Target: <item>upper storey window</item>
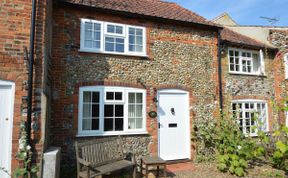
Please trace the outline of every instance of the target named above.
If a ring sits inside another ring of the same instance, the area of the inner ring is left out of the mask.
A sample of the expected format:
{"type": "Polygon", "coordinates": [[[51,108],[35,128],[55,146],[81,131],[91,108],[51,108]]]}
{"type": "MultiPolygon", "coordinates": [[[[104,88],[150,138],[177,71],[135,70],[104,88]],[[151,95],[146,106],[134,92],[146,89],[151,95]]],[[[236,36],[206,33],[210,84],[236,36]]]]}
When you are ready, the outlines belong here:
{"type": "Polygon", "coordinates": [[[237,49],[230,49],[228,50],[229,68],[229,72],[232,73],[242,74],[246,74],[263,75],[264,73],[264,66],[263,55],[262,50],[258,51],[249,51],[237,49]]]}
{"type": "Polygon", "coordinates": [[[144,27],[121,24],[87,19],[81,19],[81,34],[80,51],[89,52],[93,52],[115,54],[131,55],[140,56],[146,56],[146,30],[144,27]]]}

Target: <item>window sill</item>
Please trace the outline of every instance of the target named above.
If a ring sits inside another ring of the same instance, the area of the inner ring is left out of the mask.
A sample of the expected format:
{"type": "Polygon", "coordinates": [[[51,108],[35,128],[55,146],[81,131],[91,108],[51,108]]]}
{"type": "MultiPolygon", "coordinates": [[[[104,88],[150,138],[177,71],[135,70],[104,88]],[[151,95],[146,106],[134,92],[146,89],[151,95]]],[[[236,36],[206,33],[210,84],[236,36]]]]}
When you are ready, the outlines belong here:
{"type": "Polygon", "coordinates": [[[249,73],[245,73],[233,72],[229,72],[229,74],[233,75],[237,75],[250,76],[264,77],[267,77],[267,75],[265,74],[249,73]]]}
{"type": "Polygon", "coordinates": [[[84,48],[78,50],[79,52],[88,53],[92,53],[106,55],[104,54],[110,55],[125,56],[133,57],[137,57],[148,58],[149,56],[145,54],[141,54],[125,53],[109,52],[98,51],[87,49],[82,49],[84,48]]]}
{"type": "Polygon", "coordinates": [[[140,131],[138,132],[123,132],[107,133],[97,133],[85,134],[79,133],[75,136],[78,137],[88,137],[103,136],[110,136],[125,135],[146,135],[149,133],[146,131],[140,131]]]}

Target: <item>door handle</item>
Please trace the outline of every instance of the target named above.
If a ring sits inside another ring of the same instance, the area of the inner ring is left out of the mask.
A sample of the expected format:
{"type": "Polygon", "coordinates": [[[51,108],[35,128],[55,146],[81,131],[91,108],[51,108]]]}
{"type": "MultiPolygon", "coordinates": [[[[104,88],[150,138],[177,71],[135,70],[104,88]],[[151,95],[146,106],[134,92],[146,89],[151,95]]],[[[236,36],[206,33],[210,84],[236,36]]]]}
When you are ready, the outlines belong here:
{"type": "Polygon", "coordinates": [[[4,120],[8,121],[10,119],[7,118],[4,120]]]}

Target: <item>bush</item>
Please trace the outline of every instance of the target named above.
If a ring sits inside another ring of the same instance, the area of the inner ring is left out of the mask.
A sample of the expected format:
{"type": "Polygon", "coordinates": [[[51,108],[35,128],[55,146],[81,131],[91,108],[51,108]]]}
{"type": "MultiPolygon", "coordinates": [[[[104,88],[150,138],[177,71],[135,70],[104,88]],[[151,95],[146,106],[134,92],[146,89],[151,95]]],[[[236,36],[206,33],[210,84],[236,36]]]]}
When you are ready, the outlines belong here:
{"type": "Polygon", "coordinates": [[[245,137],[243,133],[239,129],[239,127],[235,119],[222,118],[219,126],[217,130],[217,139],[216,137],[217,143],[216,145],[217,149],[217,166],[219,170],[225,172],[229,171],[231,174],[235,174],[237,176],[244,176],[247,168],[248,168],[248,161],[255,159],[259,155],[257,147],[255,141],[248,137],[245,137]]]}

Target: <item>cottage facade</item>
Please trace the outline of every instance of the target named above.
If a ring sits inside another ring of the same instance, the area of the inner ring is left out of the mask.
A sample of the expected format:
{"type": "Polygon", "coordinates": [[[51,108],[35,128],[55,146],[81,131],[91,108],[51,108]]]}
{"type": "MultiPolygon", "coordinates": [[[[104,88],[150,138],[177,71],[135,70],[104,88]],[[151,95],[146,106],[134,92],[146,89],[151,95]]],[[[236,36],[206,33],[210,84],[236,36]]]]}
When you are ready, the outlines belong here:
{"type": "MultiPolygon", "coordinates": [[[[283,91],[287,91],[283,73],[279,71],[275,62],[276,47],[256,40],[211,22],[196,14],[173,3],[155,0],[121,1],[116,0],[96,1],[88,1],[66,0],[37,2],[33,102],[32,145],[36,150],[35,161],[39,162],[41,168],[43,153],[51,146],[61,147],[62,162],[74,165],[75,161],[74,141],[79,140],[88,140],[117,135],[121,135],[124,142],[125,151],[134,151],[138,157],[149,154],[158,155],[167,160],[189,160],[195,158],[195,144],[191,140],[191,134],[200,124],[204,125],[220,117],[220,111],[229,112],[239,110],[243,112],[242,116],[238,115],[240,126],[244,133],[257,136],[253,130],[252,111],[257,108],[265,125],[262,128],[271,131],[273,123],[283,123],[283,114],[274,110],[271,101],[284,99],[283,91]]],[[[1,26],[0,45],[0,83],[1,109],[5,107],[6,115],[0,118],[1,128],[8,144],[5,150],[10,157],[0,157],[9,172],[19,166],[15,157],[18,147],[20,121],[26,119],[27,103],[27,85],[28,75],[26,57],[30,55],[22,49],[29,46],[31,2],[23,1],[16,3],[4,1],[2,12],[8,17],[0,19],[8,26],[1,26]]],[[[280,34],[276,32],[271,37],[271,41],[279,42],[277,38],[280,34]]],[[[282,58],[288,59],[284,52],[282,58]]],[[[285,69],[282,62],[281,71],[285,69]]]]}

